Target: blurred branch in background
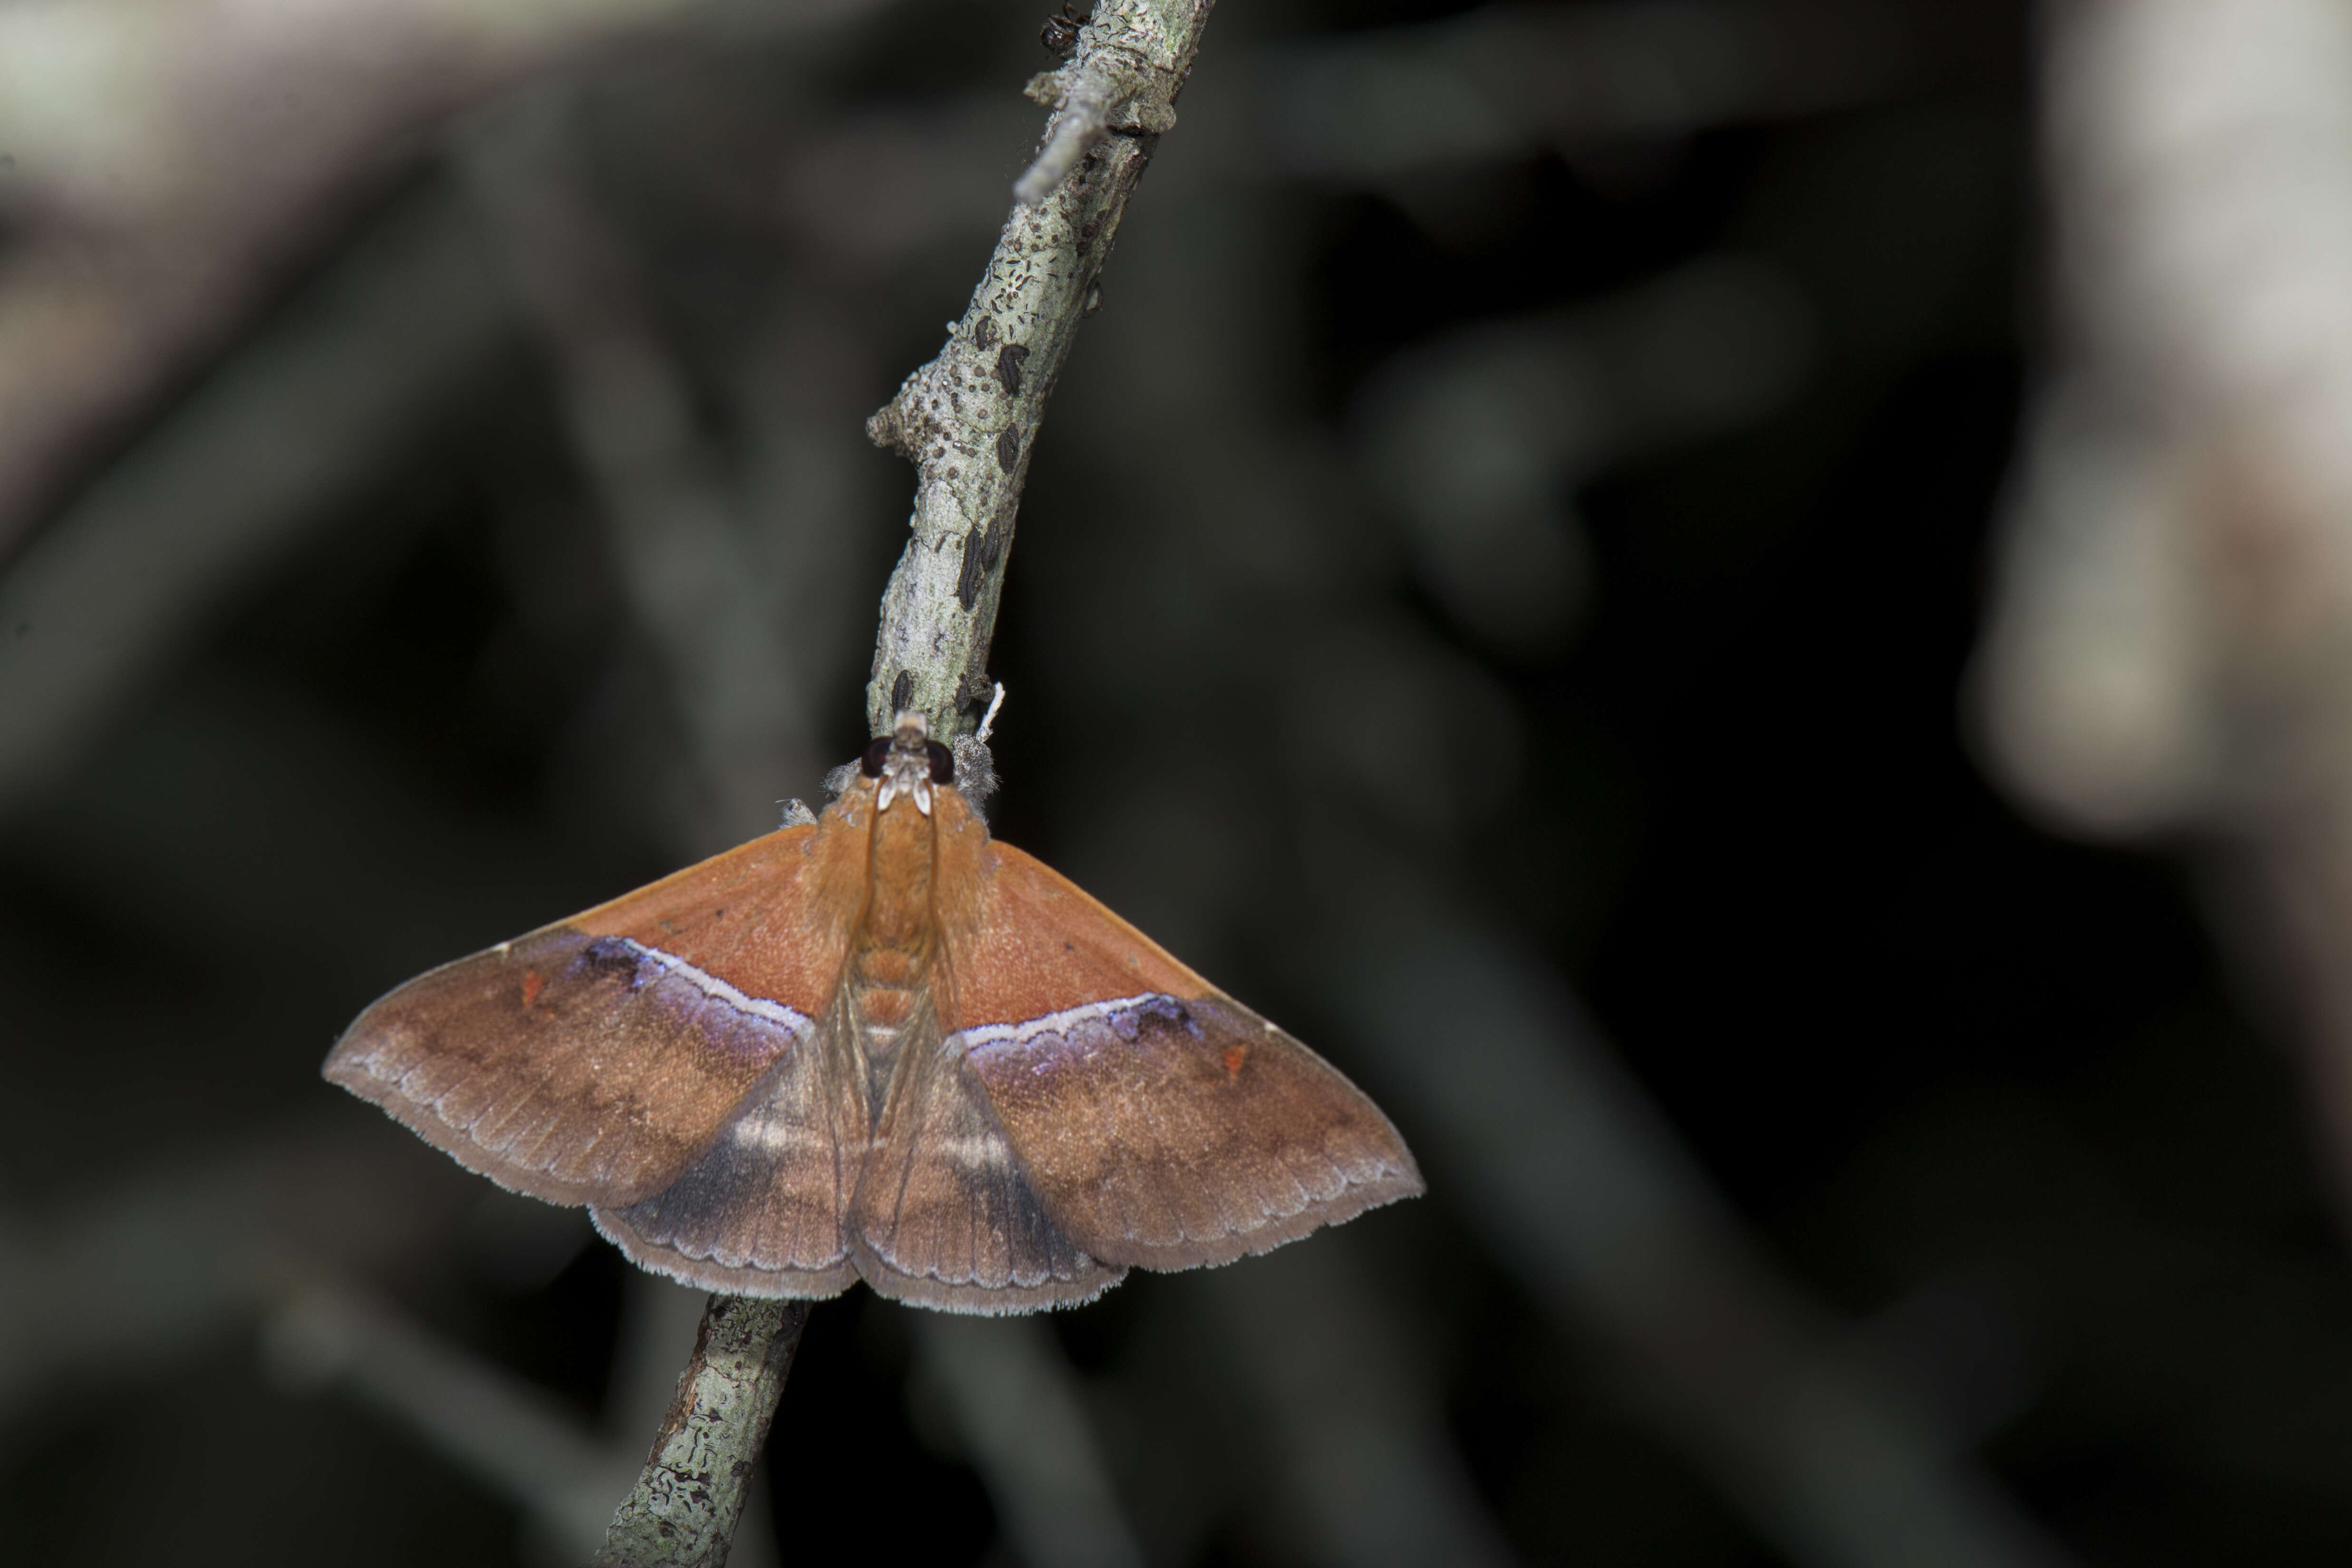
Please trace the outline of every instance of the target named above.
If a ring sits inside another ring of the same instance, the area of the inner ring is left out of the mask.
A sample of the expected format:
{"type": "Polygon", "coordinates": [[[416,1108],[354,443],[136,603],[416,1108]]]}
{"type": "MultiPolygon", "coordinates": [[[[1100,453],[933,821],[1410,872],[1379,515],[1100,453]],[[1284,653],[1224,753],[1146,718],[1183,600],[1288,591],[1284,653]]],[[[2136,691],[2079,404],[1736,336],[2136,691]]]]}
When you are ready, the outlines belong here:
{"type": "Polygon", "coordinates": [[[677,359],[662,342],[635,258],[590,195],[576,141],[575,105],[561,85],[523,96],[469,140],[463,158],[473,186],[503,241],[518,300],[533,322],[553,370],[570,441],[593,485],[638,626],[666,671],[670,700],[688,739],[693,800],[673,803],[671,835],[689,855],[711,854],[774,826],[777,781],[805,777],[822,765],[802,676],[782,636],[784,601],[715,454],[700,435],[690,385],[677,359]]]}
{"type": "Polygon", "coordinates": [[[1445,198],[1417,179],[1466,164],[1502,163],[1546,148],[1579,159],[1613,143],[1679,140],[1712,127],[1822,113],[1904,93],[1985,67],[1989,31],[1949,8],[1905,0],[1633,0],[1613,5],[1489,5],[1432,24],[1384,28],[1272,49],[1261,59],[1259,97],[1270,148],[1287,175],[1391,188],[1412,207],[1445,198]]]}
{"type": "MultiPolygon", "coordinates": [[[[407,203],[58,515],[0,580],[0,609],[14,639],[0,668],[0,801],[16,802],[68,762],[139,687],[209,633],[244,582],[285,556],[301,536],[325,528],[425,429],[454,391],[511,351],[511,328],[488,256],[446,195],[407,203]]],[[[6,425],[0,466],[29,460],[41,424],[6,425]]],[[[14,372],[14,357],[0,353],[0,376],[14,372]]]]}
{"type": "MultiPolygon", "coordinates": [[[[614,1396],[599,1430],[509,1370],[446,1342],[350,1284],[315,1279],[289,1280],[264,1325],[263,1357],[272,1374],[295,1393],[342,1389],[407,1427],[416,1438],[516,1505],[524,1518],[526,1547],[551,1563],[582,1563],[606,1546],[614,1495],[625,1493],[645,1459],[646,1433],[657,1430],[677,1391],[677,1369],[695,1352],[704,1296],[649,1277],[632,1283],[633,1321],[626,1323],[614,1396]]],[[[731,1533],[733,1568],[769,1568],[779,1557],[764,1486],[749,1490],[744,1520],[731,1533]]]]}
{"type": "Polygon", "coordinates": [[[2049,7],[2044,153],[2056,219],[2058,359],[2014,484],[1997,601],[1976,668],[1979,714],[1992,762],[2022,802],[2063,828],[2096,837],[2191,842],[2211,870],[2214,921],[2288,1033],[2303,1039],[2345,1194],[2352,1197],[2352,15],[2326,0],[2073,0],[2049,7]]]}
{"type": "MultiPolygon", "coordinates": [[[[217,353],[333,226],[426,148],[446,115],[532,70],[679,14],[682,0],[499,0],[493,4],[439,4],[433,0],[320,0],[293,5],[113,0],[9,5],[0,18],[0,138],[12,161],[0,174],[0,209],[24,232],[0,262],[0,556],[108,443],[121,439],[192,366],[217,353]]],[[[855,8],[833,3],[792,7],[786,16],[809,21],[855,8]]]]}
{"type": "Polygon", "coordinates": [[[919,1316],[920,1372],[934,1380],[992,1496],[1012,1552],[1027,1568],[1141,1568],[1146,1560],[1134,1538],[1093,1435],[1076,1376],[1046,1323],[1031,1317],[983,1318],[929,1312],[919,1316]]]}
{"type": "Polygon", "coordinates": [[[373,1134],[339,1136],[315,1129],[279,1132],[206,1160],[182,1158],[79,1205],[38,1215],[11,1214],[0,1225],[0,1416],[11,1447],[26,1435],[23,1426],[70,1389],[137,1382],[217,1337],[237,1333],[289,1287],[289,1269],[309,1268],[361,1275],[394,1268],[403,1258],[438,1249],[475,1194],[473,1184],[408,1159],[394,1141],[373,1134]]]}
{"type": "Polygon", "coordinates": [[[1503,1264],[1573,1332],[1598,1334],[1622,1358],[1623,1394],[1703,1466],[1791,1562],[1855,1567],[1899,1563],[1928,1568],[2053,1565],[2069,1561],[1965,1453],[1975,1434],[1956,1432],[1846,1349],[1850,1332],[1768,1259],[1594,1033],[1572,994],[1412,870],[1366,842],[1327,864],[1327,944],[1319,953],[1324,1005],[1348,1022],[1373,1081],[1405,1090],[1435,1168],[1453,1173],[1465,1215],[1503,1264]]]}
{"type": "Polygon", "coordinates": [[[1202,1291],[1226,1354],[1246,1369],[1248,1401],[1265,1421],[1269,1458],[1293,1506],[1282,1531],[1292,1560],[1378,1568],[1441,1563],[1464,1568],[1504,1568],[1518,1560],[1477,1490],[1444,1418],[1425,1357],[1413,1353],[1413,1328],[1384,1300],[1377,1278],[1356,1265],[1354,1245],[1338,1234],[1202,1280],[1202,1291]]]}
{"type": "Polygon", "coordinates": [[[265,1356],[272,1374],[299,1393],[339,1386],[411,1428],[419,1439],[517,1503],[539,1545],[555,1561],[583,1563],[603,1543],[613,1496],[625,1488],[639,1461],[635,1442],[595,1435],[560,1404],[504,1368],[455,1348],[383,1305],[332,1283],[308,1281],[294,1287],[266,1324],[265,1356]]]}
{"type": "Polygon", "coordinates": [[[1571,510],[1573,491],[1606,468],[1674,445],[1748,425],[1784,404],[1802,378],[1811,350],[1808,306],[1787,279],[1767,263],[1717,256],[1646,281],[1615,298],[1537,319],[1499,320],[1415,348],[1382,366],[1359,398],[1357,439],[1373,490],[1403,524],[1418,572],[1465,637],[1525,661],[1557,653],[1574,626],[1590,591],[1588,547],[1571,510]]]}

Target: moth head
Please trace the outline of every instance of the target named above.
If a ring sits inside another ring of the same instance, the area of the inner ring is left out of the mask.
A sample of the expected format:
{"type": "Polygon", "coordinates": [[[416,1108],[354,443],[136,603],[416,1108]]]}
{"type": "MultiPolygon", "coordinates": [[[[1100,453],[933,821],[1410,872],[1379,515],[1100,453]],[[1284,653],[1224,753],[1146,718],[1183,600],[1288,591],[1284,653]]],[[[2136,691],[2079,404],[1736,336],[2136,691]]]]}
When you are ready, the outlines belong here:
{"type": "Polygon", "coordinates": [[[929,738],[927,720],[920,712],[909,710],[898,713],[891,734],[874,739],[860,758],[860,772],[866,777],[879,780],[875,809],[887,810],[900,794],[908,796],[922,814],[930,814],[933,785],[951,785],[955,774],[952,754],[947,747],[929,738]]]}

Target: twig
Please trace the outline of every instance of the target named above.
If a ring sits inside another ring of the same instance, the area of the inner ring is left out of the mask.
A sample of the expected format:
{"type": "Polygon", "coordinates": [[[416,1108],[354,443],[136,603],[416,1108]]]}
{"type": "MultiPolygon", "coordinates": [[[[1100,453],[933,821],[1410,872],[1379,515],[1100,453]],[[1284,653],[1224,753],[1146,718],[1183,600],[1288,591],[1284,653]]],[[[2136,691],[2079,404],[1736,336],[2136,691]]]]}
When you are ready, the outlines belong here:
{"type": "MultiPolygon", "coordinates": [[[[868,421],[868,435],[919,464],[915,536],[885,592],[868,709],[874,732],[885,731],[898,710],[920,708],[941,737],[974,736],[1003,694],[983,674],[1018,501],[1035,431],[1124,211],[1194,51],[1213,0],[1113,0],[1099,9],[1061,78],[1100,98],[1107,81],[1126,97],[1110,110],[1065,109],[1038,163],[1050,169],[1075,118],[1121,133],[1070,157],[1039,202],[1015,206],[965,317],[940,354],[908,378],[895,399],[868,421]]],[[[700,1568],[723,1564],[753,1463],[764,1443],[809,1305],[713,1295],[676,1400],[636,1486],[616,1512],[598,1568],[700,1568]]]]}
{"type": "Polygon", "coordinates": [[[768,1433],[812,1304],[804,1300],[768,1300],[714,1294],[705,1311],[694,1352],[635,1489],[617,1510],[593,1568],[724,1568],[745,1499],[745,1489],[768,1433]]]}
{"type": "Polygon", "coordinates": [[[993,688],[984,670],[1022,489],[1042,416],[1078,323],[1094,305],[1096,279],[1160,131],[1172,123],[1171,100],[1192,61],[1212,0],[1107,0],[1086,27],[1072,62],[1030,89],[1063,104],[965,315],[938,356],[916,372],[866,426],[875,442],[903,453],[919,468],[912,540],[887,587],[866,708],[873,732],[885,731],[897,710],[919,709],[941,738],[971,733],[993,688]]]}

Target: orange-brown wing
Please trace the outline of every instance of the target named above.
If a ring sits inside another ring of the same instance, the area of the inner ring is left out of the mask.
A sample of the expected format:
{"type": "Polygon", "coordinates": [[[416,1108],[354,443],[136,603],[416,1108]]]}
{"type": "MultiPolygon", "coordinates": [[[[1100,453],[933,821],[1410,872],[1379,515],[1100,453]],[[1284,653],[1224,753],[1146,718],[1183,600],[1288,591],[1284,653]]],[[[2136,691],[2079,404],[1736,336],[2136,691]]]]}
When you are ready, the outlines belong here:
{"type": "Polygon", "coordinates": [[[595,1227],[639,1266],[707,1289],[765,1297],[831,1297],[857,1278],[845,1224],[869,1137],[862,1073],[847,1057],[843,1003],[837,998],[813,1037],[798,1040],[732,1112],[717,1136],[679,1176],[656,1194],[626,1206],[592,1206],[595,1227]]]}
{"type": "Polygon", "coordinates": [[[1013,847],[990,843],[973,848],[976,895],[943,929],[951,979],[941,998],[948,1027],[1053,1219],[1088,1254],[1109,1264],[1172,1268],[1231,1261],[1424,1189],[1413,1161],[1392,1126],[1370,1100],[1311,1050],[1208,984],[1062,876],[1013,847]]]}
{"type": "MultiPolygon", "coordinates": [[[[761,1080],[802,1066],[839,977],[856,904],[858,835],[833,820],[770,835],[560,923],[433,971],[398,988],[363,1012],[330,1054],[324,1076],[383,1109],[463,1164],[520,1192],[562,1204],[633,1205],[668,1187],[715,1139],[761,1080]]],[[[795,1159],[822,1169],[828,1189],[838,1162],[830,1147],[798,1149],[795,1159]]]]}
{"type": "Polygon", "coordinates": [[[1089,1300],[1119,1281],[1125,1270],[1093,1258],[1055,1225],[1017,1161],[965,1060],[945,1042],[928,1010],[915,1018],[897,1047],[899,1056],[846,1226],[858,1271],[874,1289],[894,1299],[947,1310],[988,1314],[1026,1311],[1089,1300]]]}

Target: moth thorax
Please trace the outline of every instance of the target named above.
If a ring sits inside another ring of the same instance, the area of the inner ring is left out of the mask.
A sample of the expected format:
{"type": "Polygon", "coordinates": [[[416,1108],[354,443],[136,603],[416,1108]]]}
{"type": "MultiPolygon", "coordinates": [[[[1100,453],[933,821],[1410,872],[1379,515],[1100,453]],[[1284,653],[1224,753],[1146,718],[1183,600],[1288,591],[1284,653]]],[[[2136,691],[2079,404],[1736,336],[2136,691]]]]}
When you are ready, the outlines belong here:
{"type": "Polygon", "coordinates": [[[910,811],[880,812],[872,828],[868,855],[869,889],[862,924],[864,941],[888,945],[902,945],[923,940],[932,921],[934,837],[931,817],[910,811]]]}

